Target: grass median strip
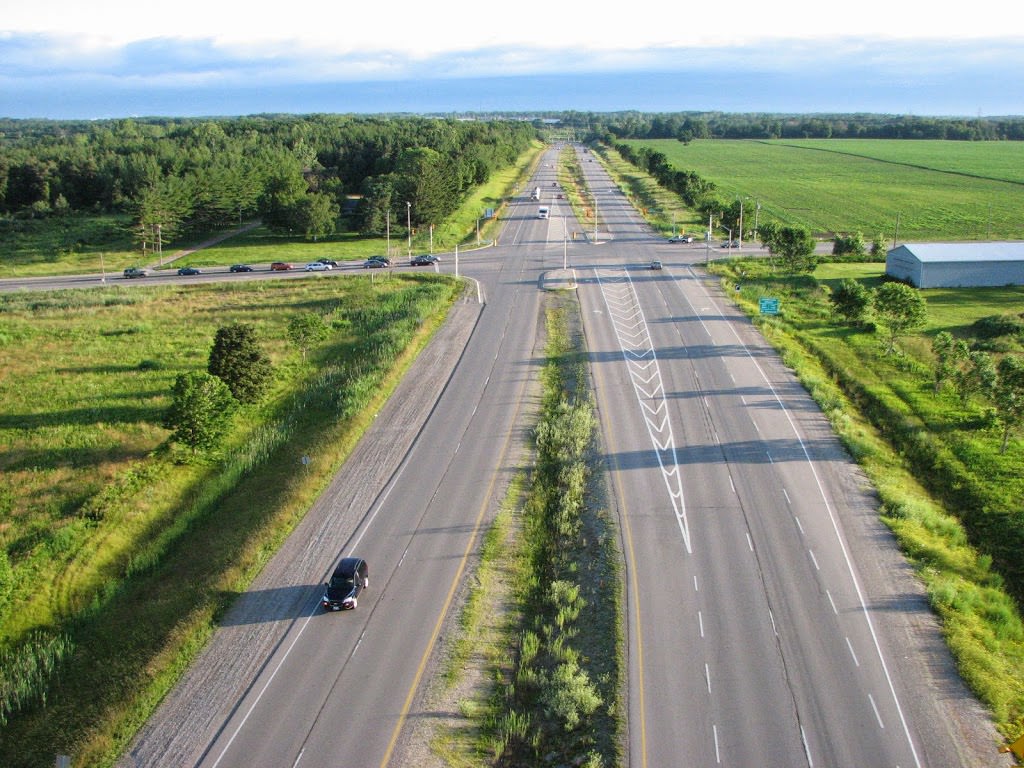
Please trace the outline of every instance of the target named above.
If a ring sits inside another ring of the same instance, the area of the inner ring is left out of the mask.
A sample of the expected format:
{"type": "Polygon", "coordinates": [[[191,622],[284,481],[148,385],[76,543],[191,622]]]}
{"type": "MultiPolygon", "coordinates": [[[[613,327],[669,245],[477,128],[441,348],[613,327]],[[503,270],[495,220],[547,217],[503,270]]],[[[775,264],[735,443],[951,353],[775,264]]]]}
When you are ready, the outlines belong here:
{"type": "Polygon", "coordinates": [[[588,385],[577,304],[570,296],[550,296],[547,308],[547,363],[542,374],[543,391],[538,424],[534,431],[534,463],[513,482],[504,504],[484,542],[480,566],[461,616],[459,637],[451,647],[445,683],[456,688],[471,674],[479,681],[458,703],[464,722],[437,733],[431,746],[446,765],[578,765],[591,767],[621,765],[625,732],[623,593],[617,526],[604,507],[604,482],[595,449],[596,419],[588,385]]]}

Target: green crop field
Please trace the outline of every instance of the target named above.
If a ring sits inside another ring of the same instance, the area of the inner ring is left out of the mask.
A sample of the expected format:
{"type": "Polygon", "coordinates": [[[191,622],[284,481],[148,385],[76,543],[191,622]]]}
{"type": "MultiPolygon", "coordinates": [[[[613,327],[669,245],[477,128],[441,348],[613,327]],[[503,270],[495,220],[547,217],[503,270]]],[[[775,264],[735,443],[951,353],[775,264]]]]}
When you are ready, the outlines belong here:
{"type": "Polygon", "coordinates": [[[664,154],[676,169],[694,171],[715,183],[722,199],[746,198],[752,226],[755,204],[761,205],[759,215],[787,224],[806,226],[818,235],[860,232],[869,240],[880,233],[887,242],[897,236],[900,241],[931,240],[1024,240],[1024,142],[984,142],[853,140],[764,141],[702,140],[687,145],[675,140],[627,141],[632,146],[646,146],[664,154]]]}

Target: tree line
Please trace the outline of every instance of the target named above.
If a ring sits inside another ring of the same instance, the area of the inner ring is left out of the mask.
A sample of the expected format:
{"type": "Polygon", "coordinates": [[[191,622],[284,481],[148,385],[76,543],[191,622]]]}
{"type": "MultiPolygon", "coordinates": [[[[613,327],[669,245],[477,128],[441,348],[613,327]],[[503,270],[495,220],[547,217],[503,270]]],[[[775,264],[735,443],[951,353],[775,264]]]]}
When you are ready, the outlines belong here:
{"type": "Polygon", "coordinates": [[[847,114],[796,114],[703,112],[651,113],[635,111],[612,113],[587,113],[583,112],[545,113],[544,117],[557,121],[560,127],[571,128],[581,137],[611,144],[622,139],[676,139],[686,142],[698,139],[780,139],[843,138],[982,140],[1024,140],[1024,116],[984,117],[942,117],[861,113],[847,114]]]}
{"type": "Polygon", "coordinates": [[[86,213],[130,214],[137,242],[170,241],[182,233],[224,226],[257,215],[273,230],[315,238],[335,232],[344,216],[345,228],[369,234],[383,232],[391,215],[405,225],[408,218],[414,227],[438,222],[457,208],[469,188],[486,181],[494,170],[509,165],[536,137],[536,128],[528,122],[511,120],[479,121],[414,117],[317,115],[309,116],[259,116],[213,119],[128,119],[101,121],[0,120],[0,215],[30,217],[86,213]]]}

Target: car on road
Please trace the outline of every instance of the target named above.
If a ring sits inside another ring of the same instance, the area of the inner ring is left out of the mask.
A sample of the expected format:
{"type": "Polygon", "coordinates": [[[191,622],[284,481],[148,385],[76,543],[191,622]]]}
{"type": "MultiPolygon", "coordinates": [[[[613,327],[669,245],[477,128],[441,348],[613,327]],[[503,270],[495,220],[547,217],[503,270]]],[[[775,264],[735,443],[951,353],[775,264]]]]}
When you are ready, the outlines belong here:
{"type": "Polygon", "coordinates": [[[321,602],[323,609],[331,611],[353,609],[357,607],[359,594],[368,587],[368,564],[361,558],[352,556],[343,558],[334,570],[330,579],[325,585],[325,589],[321,602]]]}
{"type": "Polygon", "coordinates": [[[332,270],[331,265],[318,261],[316,262],[307,263],[304,267],[305,271],[328,271],[332,270]]]}
{"type": "Polygon", "coordinates": [[[286,262],[273,262],[270,266],[270,271],[286,271],[294,269],[294,265],[290,263],[286,262]]]}
{"type": "Polygon", "coordinates": [[[410,266],[428,266],[438,262],[440,262],[440,257],[432,255],[417,255],[410,260],[410,266]]]}
{"type": "Polygon", "coordinates": [[[188,276],[197,275],[201,274],[201,269],[194,267],[182,267],[177,270],[177,274],[180,276],[188,276]]]}
{"type": "Polygon", "coordinates": [[[129,267],[123,271],[123,277],[127,279],[145,277],[149,275],[149,270],[138,267],[129,267]]]}
{"type": "Polygon", "coordinates": [[[324,258],[322,258],[317,260],[319,263],[327,265],[332,268],[338,267],[339,263],[335,260],[324,258]]]}
{"type": "Polygon", "coordinates": [[[653,270],[660,270],[663,268],[662,261],[655,259],[650,262],[649,268],[653,270]]]}
{"type": "Polygon", "coordinates": [[[669,239],[669,243],[691,243],[695,240],[692,236],[680,234],[669,239]]]}
{"type": "Polygon", "coordinates": [[[229,267],[229,272],[234,273],[250,272],[254,271],[252,266],[245,264],[236,264],[229,267]]]}
{"type": "Polygon", "coordinates": [[[363,268],[383,268],[391,265],[391,260],[384,257],[372,257],[363,262],[363,268]]]}
{"type": "Polygon", "coordinates": [[[720,246],[721,248],[725,248],[729,249],[738,247],[736,241],[724,241],[720,246]]]}

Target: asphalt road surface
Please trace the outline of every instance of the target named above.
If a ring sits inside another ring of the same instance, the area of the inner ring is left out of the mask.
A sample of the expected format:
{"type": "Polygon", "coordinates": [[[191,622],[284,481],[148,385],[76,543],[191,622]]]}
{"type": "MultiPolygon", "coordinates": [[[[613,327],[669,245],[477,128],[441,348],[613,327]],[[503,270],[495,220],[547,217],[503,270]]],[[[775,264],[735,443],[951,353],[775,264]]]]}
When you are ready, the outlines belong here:
{"type": "Polygon", "coordinates": [[[958,680],[923,597],[881,525],[865,482],[840,449],[817,408],[752,327],[699,271],[705,245],[670,245],[649,231],[597,163],[581,155],[601,215],[598,233],[585,232],[553,187],[558,153],[550,151],[510,210],[497,247],[462,255],[458,270],[478,283],[387,404],[353,456],[248,593],[241,596],[202,655],[137,737],[121,766],[375,766],[416,764],[408,748],[411,723],[432,716],[419,701],[480,539],[521,459],[528,403],[543,359],[536,342],[542,279],[570,266],[578,287],[626,561],[629,638],[629,765],[634,766],[995,766],[994,733],[958,680]],[[326,615],[317,608],[323,582],[338,558],[351,553],[369,560],[370,586],[354,611],[326,615]],[[528,192],[539,185],[553,216],[541,221],[528,192]],[[664,270],[648,269],[652,258],[662,259],[664,270]]]}

